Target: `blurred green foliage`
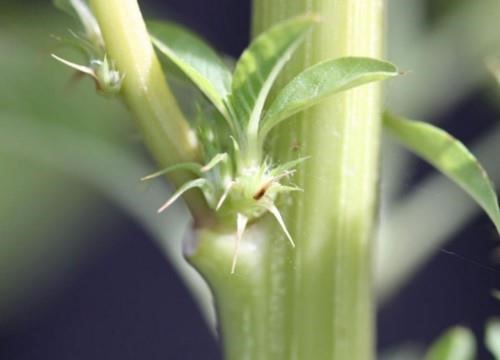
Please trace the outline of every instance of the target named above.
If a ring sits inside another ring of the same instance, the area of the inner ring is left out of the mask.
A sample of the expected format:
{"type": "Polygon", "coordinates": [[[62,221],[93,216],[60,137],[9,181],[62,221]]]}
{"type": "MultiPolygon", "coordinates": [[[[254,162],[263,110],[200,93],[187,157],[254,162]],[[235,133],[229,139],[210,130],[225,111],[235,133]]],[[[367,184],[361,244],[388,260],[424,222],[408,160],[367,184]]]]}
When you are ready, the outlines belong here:
{"type": "MultiPolygon", "coordinates": [[[[49,35],[65,35],[74,23],[47,3],[40,4],[25,2],[5,1],[0,4],[0,184],[2,191],[0,206],[0,323],[4,322],[24,305],[36,300],[38,294],[56,279],[72,273],[79,261],[97,245],[92,239],[94,230],[114,217],[107,204],[111,200],[134,217],[157,239],[168,257],[191,284],[191,289],[208,310],[210,300],[203,285],[181,259],[180,241],[169,242],[167,238],[180,239],[187,220],[185,211],[179,206],[165,218],[155,217],[155,210],[168,193],[163,184],[154,184],[148,189],[137,180],[154,169],[146,157],[126,109],[119,102],[96,96],[92,80],[72,81],[73,72],[50,58],[50,53],[56,51],[76,60],[73,53],[58,48],[58,42],[49,35]]],[[[496,53],[500,47],[500,3],[491,0],[477,1],[441,1],[432,3],[432,26],[425,28],[421,1],[390,1],[389,60],[412,70],[405,80],[388,88],[388,102],[405,114],[433,116],[442,112],[482,84],[489,76],[482,63],[485,56],[496,53]]],[[[381,261],[391,269],[381,272],[381,284],[394,291],[437,248],[475,214],[475,210],[466,210],[457,222],[447,220],[471,205],[470,201],[435,203],[435,193],[425,194],[418,189],[405,201],[398,200],[394,224],[390,222],[386,234],[400,227],[404,232],[393,231],[393,238],[382,239],[380,247],[394,249],[396,241],[403,250],[404,256],[386,255],[399,262],[381,261]],[[430,228],[433,210],[447,215],[441,231],[430,237],[421,229],[430,228]],[[415,213],[409,202],[417,207],[422,221],[414,221],[415,213]]],[[[405,156],[393,152],[388,160],[391,164],[387,176],[389,198],[393,198],[402,185],[409,161],[405,156]]],[[[498,140],[480,143],[478,157],[498,182],[498,140]]],[[[426,184],[427,188],[443,189],[443,185],[433,177],[426,184]]],[[[412,349],[406,357],[393,355],[400,360],[417,358],[412,349]]],[[[185,88],[181,104],[192,95],[192,90],[185,88]]],[[[491,134],[499,133],[498,127],[491,134]]]]}
{"type": "Polygon", "coordinates": [[[474,336],[471,331],[466,328],[460,327],[456,327],[447,331],[433,344],[426,355],[425,360],[474,360],[476,355],[476,346],[474,336]]]}
{"type": "Polygon", "coordinates": [[[71,162],[72,150],[76,168],[83,148],[67,149],[60,139],[98,139],[119,147],[129,143],[133,133],[129,127],[128,116],[118,103],[95,96],[91,81],[84,80],[80,83],[69,83],[72,73],[49,57],[51,51],[57,46],[57,42],[49,35],[66,32],[68,25],[55,9],[48,6],[25,6],[12,2],[0,5],[0,69],[1,74],[0,95],[0,184],[3,189],[0,206],[0,323],[12,315],[14,306],[18,307],[34,301],[33,297],[57,278],[73,272],[64,270],[73,269],[92,243],[92,231],[103,220],[89,214],[99,209],[98,213],[105,218],[111,219],[114,214],[104,211],[103,202],[95,192],[83,184],[75,172],[66,171],[70,167],[63,165],[62,157],[71,162]]]}

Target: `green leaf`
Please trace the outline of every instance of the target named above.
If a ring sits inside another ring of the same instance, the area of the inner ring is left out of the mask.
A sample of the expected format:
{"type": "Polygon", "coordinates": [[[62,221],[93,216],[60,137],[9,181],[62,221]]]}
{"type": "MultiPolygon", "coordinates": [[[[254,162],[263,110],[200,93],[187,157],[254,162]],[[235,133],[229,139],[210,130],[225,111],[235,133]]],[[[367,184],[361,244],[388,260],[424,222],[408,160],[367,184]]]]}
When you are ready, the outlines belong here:
{"type": "Polygon", "coordinates": [[[260,117],[267,96],[276,77],[304,38],[307,32],[312,26],[316,19],[311,15],[298,17],[279,23],[257,37],[243,53],[237,63],[233,78],[231,101],[232,108],[238,121],[248,126],[249,133],[257,134],[260,117]]]}
{"type": "Polygon", "coordinates": [[[441,336],[430,348],[426,355],[425,360],[474,360],[475,357],[476,347],[474,336],[469,329],[462,327],[454,327],[441,336]]]}
{"type": "Polygon", "coordinates": [[[494,356],[495,360],[500,360],[500,319],[496,318],[498,319],[493,319],[488,321],[486,328],[485,343],[488,349],[494,356]]]}
{"type": "Polygon", "coordinates": [[[337,59],[324,61],[308,68],[291,80],[279,93],[267,111],[262,124],[261,135],[263,139],[271,129],[283,120],[318,103],[325,98],[339,92],[371,82],[382,80],[398,75],[398,70],[394,65],[384,61],[363,57],[345,57],[337,59]]]}
{"type": "Polygon", "coordinates": [[[488,175],[476,159],[462,143],[444,131],[430,124],[397,117],[390,114],[384,114],[384,126],[391,133],[406,147],[427,161],[469,193],[488,215],[495,225],[500,234],[500,213],[497,196],[488,175]]]}
{"type": "Polygon", "coordinates": [[[228,118],[226,109],[224,102],[230,91],[231,78],[231,74],[225,65],[215,52],[202,40],[193,33],[183,27],[162,21],[163,22],[148,22],[148,28],[152,38],[153,43],[159,51],[163,54],[179,68],[207,97],[224,116],[228,118]]]}

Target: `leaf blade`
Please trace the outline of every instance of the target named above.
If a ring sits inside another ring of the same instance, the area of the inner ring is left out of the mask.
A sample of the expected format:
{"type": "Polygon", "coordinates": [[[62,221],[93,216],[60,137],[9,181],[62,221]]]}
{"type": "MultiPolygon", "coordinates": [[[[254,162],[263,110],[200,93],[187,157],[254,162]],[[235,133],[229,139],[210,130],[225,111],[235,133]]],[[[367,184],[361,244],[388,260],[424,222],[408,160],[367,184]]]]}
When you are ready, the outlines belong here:
{"type": "Polygon", "coordinates": [[[476,348],[475,340],[474,336],[470,330],[466,328],[457,326],[447,331],[442,335],[439,338],[430,348],[425,357],[425,360],[474,360],[475,356],[476,348]]]}
{"type": "Polygon", "coordinates": [[[200,38],[188,30],[178,25],[161,21],[153,21],[147,23],[148,29],[152,38],[152,41],[156,48],[179,68],[205,95],[224,116],[227,117],[227,113],[224,102],[230,91],[231,78],[231,74],[225,65],[212,48],[208,45],[200,38]]]}
{"type": "Polygon", "coordinates": [[[481,166],[478,161],[461,142],[454,138],[446,132],[430,124],[397,117],[390,114],[384,114],[384,127],[388,130],[407,148],[428,162],[467,192],[487,214],[495,225],[496,229],[500,234],[500,211],[497,196],[490,180],[486,172],[481,166]]]}
{"type": "Polygon", "coordinates": [[[256,133],[260,116],[267,96],[275,79],[296,48],[300,45],[306,34],[316,20],[314,16],[309,15],[298,17],[279,23],[257,37],[243,53],[236,65],[233,77],[231,105],[236,117],[245,124],[249,124],[249,132],[256,133]]]}
{"type": "Polygon", "coordinates": [[[327,97],[342,91],[371,82],[383,80],[398,75],[398,69],[392,64],[381,60],[363,57],[343,57],[322,62],[308,68],[294,78],[280,91],[267,111],[262,123],[261,135],[264,139],[270,130],[283,120],[318,103],[327,97]]]}
{"type": "Polygon", "coordinates": [[[485,344],[488,349],[494,356],[496,360],[500,360],[500,319],[495,318],[490,320],[489,320],[486,326],[485,344]]]}

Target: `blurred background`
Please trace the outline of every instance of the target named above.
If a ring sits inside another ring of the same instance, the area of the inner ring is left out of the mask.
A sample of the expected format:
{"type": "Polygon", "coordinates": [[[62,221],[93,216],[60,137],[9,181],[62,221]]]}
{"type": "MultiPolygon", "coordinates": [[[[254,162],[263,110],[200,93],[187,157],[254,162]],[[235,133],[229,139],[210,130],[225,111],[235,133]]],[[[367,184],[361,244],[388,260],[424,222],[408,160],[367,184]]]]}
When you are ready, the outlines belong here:
{"type": "MultiPolygon", "coordinates": [[[[66,35],[69,28],[78,29],[78,23],[53,7],[49,1],[4,1],[0,2],[0,256],[0,360],[115,359],[222,359],[211,329],[213,321],[207,289],[194,272],[182,262],[181,245],[189,219],[181,203],[160,217],[155,210],[170,191],[162,181],[143,185],[138,178],[155,170],[122,103],[96,95],[91,80],[71,81],[73,72],[50,58],[50,52],[61,52],[53,35],[66,35]]],[[[378,348],[385,359],[419,359],[423,348],[450,326],[458,324],[470,327],[481,341],[486,320],[500,313],[500,301],[491,296],[492,289],[500,289],[500,253],[494,228],[466,195],[423,163],[401,151],[390,139],[384,139],[381,224],[377,241],[376,293],[379,302],[378,321],[378,348]]],[[[500,54],[500,2],[493,0],[388,0],[387,58],[409,73],[387,86],[386,104],[393,110],[410,117],[437,123],[470,146],[496,183],[500,185],[500,93],[498,84],[484,63],[500,54]]],[[[249,41],[250,2],[246,0],[167,0],[163,1],[141,0],[141,6],[147,17],[170,19],[190,26],[223,53],[236,58],[249,41]]],[[[491,359],[482,344],[478,359],[491,359]]]]}

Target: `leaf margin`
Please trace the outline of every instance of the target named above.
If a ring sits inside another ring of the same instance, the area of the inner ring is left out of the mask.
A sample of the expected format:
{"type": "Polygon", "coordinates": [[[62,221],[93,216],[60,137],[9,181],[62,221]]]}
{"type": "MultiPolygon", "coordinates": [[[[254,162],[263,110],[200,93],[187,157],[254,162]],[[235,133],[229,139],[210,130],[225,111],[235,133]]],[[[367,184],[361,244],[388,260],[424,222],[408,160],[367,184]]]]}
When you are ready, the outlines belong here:
{"type": "Polygon", "coordinates": [[[233,80],[231,88],[230,104],[235,116],[243,122],[248,134],[257,135],[261,115],[268,95],[277,77],[294,52],[303,41],[305,37],[315,23],[319,22],[319,17],[315,14],[304,14],[279,22],[256,37],[244,51],[238,60],[233,73],[233,80]],[[252,68],[259,69],[265,68],[262,59],[258,59],[262,54],[259,47],[268,48],[270,42],[274,42],[274,53],[268,73],[263,75],[261,71],[251,71],[252,68]],[[253,86],[253,82],[256,78],[261,81],[256,91],[253,86]],[[254,95],[248,104],[249,99],[244,90],[254,95]],[[282,33],[287,33],[288,37],[283,37],[282,33]],[[246,109],[243,113],[238,108],[246,109]]]}
{"type": "Polygon", "coordinates": [[[400,73],[397,67],[393,64],[383,60],[367,57],[347,56],[323,61],[309,67],[297,75],[280,90],[271,104],[267,109],[261,124],[260,135],[263,140],[271,130],[282,121],[315,105],[327,98],[341,92],[372,82],[381,81],[396,76],[400,73]],[[298,96],[311,93],[306,87],[310,88],[314,85],[316,87],[315,96],[304,96],[301,98],[298,96]],[[332,81],[332,73],[343,73],[343,76],[334,83],[332,81]],[[354,71],[351,72],[350,80],[346,78],[346,66],[354,67],[354,71]],[[358,72],[360,66],[368,67],[370,66],[376,68],[370,71],[358,72]],[[322,83],[311,84],[311,80],[317,80],[322,79],[322,83]],[[345,63],[350,61],[350,65],[345,63]],[[353,65],[352,62],[358,62],[353,65]]]}
{"type": "Polygon", "coordinates": [[[429,348],[423,360],[472,360],[475,358],[476,348],[476,341],[474,336],[470,329],[462,326],[454,326],[443,333],[439,337],[429,348]],[[462,348],[457,351],[461,351],[458,355],[456,349],[460,346],[462,348]]]}
{"type": "Polygon", "coordinates": [[[383,121],[384,129],[388,130],[402,145],[430,164],[455,183],[473,198],[476,203],[485,211],[494,225],[500,235],[500,209],[498,199],[494,186],[487,173],[476,158],[467,148],[463,143],[445,131],[429,123],[407,119],[385,112],[383,115],[383,121]],[[480,180],[480,185],[484,188],[478,191],[470,182],[457,176],[453,172],[444,162],[443,148],[441,151],[441,164],[432,158],[434,156],[427,152],[436,150],[435,145],[427,143],[428,147],[424,149],[423,145],[429,136],[439,140],[439,144],[441,149],[445,143],[448,147],[445,151],[450,151],[450,145],[452,150],[462,156],[462,160],[466,166],[472,166],[474,181],[480,180]],[[413,135],[418,131],[418,137],[416,140],[409,132],[413,131],[413,135]],[[482,190],[485,194],[480,194],[482,190]],[[419,141],[421,144],[414,143],[419,141]]]}
{"type": "Polygon", "coordinates": [[[179,24],[163,20],[159,21],[147,21],[147,27],[150,34],[153,45],[161,54],[165,56],[181,70],[193,83],[210,101],[228,121],[229,117],[227,110],[226,100],[231,90],[232,77],[231,73],[222,60],[208,43],[203,40],[200,36],[179,24]],[[188,41],[190,45],[194,45],[198,52],[197,61],[193,61],[193,52],[186,56],[182,49],[176,48],[176,42],[167,43],[175,36],[177,42],[182,41],[188,41]],[[215,71],[213,76],[207,76],[207,70],[210,66],[215,71]],[[169,38],[166,41],[162,40],[160,31],[169,38]],[[205,61],[205,69],[200,68],[201,60],[205,61]]]}

